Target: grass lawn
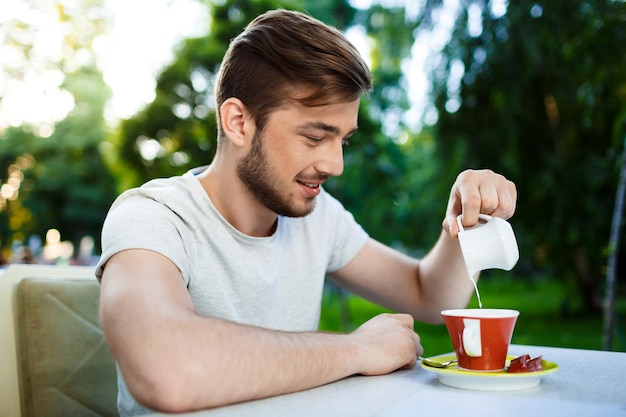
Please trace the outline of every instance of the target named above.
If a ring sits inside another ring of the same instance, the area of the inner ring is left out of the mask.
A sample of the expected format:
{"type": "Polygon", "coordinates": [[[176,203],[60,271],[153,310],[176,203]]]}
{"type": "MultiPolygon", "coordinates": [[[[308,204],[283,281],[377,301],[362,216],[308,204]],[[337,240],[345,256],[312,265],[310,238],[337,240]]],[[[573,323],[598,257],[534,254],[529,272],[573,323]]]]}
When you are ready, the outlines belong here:
{"type": "MultiPolygon", "coordinates": [[[[550,280],[532,281],[486,274],[478,283],[484,308],[512,308],[520,311],[511,343],[601,350],[602,346],[603,318],[601,314],[587,314],[582,310],[577,292],[563,283],[550,280]]],[[[350,331],[377,314],[389,311],[356,296],[345,294],[343,304],[337,291],[325,291],[320,329],[332,331],[350,331]]],[[[419,334],[427,356],[453,351],[445,325],[431,325],[415,322],[415,330],[419,334]]],[[[616,297],[616,307],[617,311],[612,350],[626,352],[626,298],[623,294],[616,297]]],[[[478,307],[477,298],[473,297],[469,307],[478,307]]]]}

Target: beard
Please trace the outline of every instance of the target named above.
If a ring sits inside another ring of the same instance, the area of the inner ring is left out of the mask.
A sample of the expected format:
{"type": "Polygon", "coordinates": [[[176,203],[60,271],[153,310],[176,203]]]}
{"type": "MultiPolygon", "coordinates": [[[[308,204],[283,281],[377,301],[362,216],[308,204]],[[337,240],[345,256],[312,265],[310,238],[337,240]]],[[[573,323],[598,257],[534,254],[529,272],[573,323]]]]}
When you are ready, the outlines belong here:
{"type": "Polygon", "coordinates": [[[279,215],[289,217],[303,217],[311,213],[315,207],[315,203],[314,199],[307,200],[307,203],[301,206],[296,205],[292,198],[282,192],[275,184],[279,184],[277,177],[273,172],[263,145],[263,136],[261,131],[257,130],[252,140],[252,145],[249,153],[237,163],[237,172],[240,179],[257,201],[270,210],[279,215]]]}

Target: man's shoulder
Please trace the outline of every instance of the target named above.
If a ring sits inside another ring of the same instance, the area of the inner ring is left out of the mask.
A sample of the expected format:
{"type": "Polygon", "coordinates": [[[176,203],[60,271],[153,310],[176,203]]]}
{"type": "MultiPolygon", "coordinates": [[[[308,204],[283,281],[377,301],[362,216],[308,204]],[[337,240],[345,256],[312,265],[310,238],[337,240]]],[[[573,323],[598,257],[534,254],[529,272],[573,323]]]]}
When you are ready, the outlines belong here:
{"type": "Polygon", "coordinates": [[[112,208],[116,208],[123,203],[129,200],[138,201],[142,201],[147,204],[154,203],[161,204],[166,206],[177,205],[177,203],[182,203],[194,198],[195,187],[192,181],[198,181],[187,176],[176,176],[174,177],[153,179],[138,187],[129,189],[123,192],[115,201],[112,208]]]}

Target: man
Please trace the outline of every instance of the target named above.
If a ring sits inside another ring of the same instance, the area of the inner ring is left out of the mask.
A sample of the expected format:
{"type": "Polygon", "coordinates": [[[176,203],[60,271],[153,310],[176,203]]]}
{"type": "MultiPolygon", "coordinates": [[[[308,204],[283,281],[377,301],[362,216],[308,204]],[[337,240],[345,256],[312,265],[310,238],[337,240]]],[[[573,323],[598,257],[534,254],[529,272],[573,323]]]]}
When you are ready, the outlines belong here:
{"type": "Polygon", "coordinates": [[[458,243],[456,217],[462,213],[465,226],[476,224],[479,212],[507,218],[515,212],[516,186],[491,171],[467,171],[460,174],[452,188],[440,240],[423,260],[412,259],[371,239],[338,202],[321,188],[326,179],[343,173],[343,145],[356,130],[360,96],[371,88],[370,74],[360,55],[341,33],[304,14],[281,10],[260,15],[232,42],[222,64],[215,88],[218,125],[218,148],[212,164],[175,178],[155,180],[123,194],[114,204],[103,227],[103,254],[96,272],[101,283],[101,319],[107,342],[118,364],[119,394],[118,403],[121,415],[141,414],[149,409],[174,412],[208,408],[311,388],[355,374],[378,375],[413,366],[423,349],[413,327],[413,319],[438,323],[441,309],[465,306],[474,289],[468,279],[458,243]],[[344,288],[402,313],[375,316],[350,334],[316,333],[325,274],[344,288]]]}

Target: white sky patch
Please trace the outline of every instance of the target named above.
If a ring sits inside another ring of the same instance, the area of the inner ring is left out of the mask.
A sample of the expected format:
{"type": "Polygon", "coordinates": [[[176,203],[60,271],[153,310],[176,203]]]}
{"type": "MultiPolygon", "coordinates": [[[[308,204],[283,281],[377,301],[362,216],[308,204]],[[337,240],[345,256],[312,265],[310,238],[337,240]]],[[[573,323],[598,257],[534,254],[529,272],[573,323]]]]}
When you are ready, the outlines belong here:
{"type": "Polygon", "coordinates": [[[490,11],[492,18],[497,19],[505,15],[507,11],[508,7],[508,1],[506,0],[490,0],[489,5],[490,11]]]}
{"type": "Polygon", "coordinates": [[[112,120],[130,117],[154,99],[154,92],[157,74],[174,59],[174,47],[184,38],[207,34],[208,20],[206,7],[193,0],[106,0],[115,13],[115,19],[109,36],[98,41],[98,57],[100,66],[103,71],[105,82],[113,89],[113,96],[107,109],[107,119],[112,120]]]}
{"type": "Polygon", "coordinates": [[[371,61],[370,57],[371,47],[368,43],[367,35],[364,27],[360,26],[355,26],[348,29],[345,33],[346,37],[354,46],[358,50],[368,67],[371,68],[371,61]]]}
{"type": "MultiPolygon", "coordinates": [[[[441,57],[440,52],[450,40],[452,30],[457,16],[461,8],[459,0],[444,0],[442,7],[433,12],[434,26],[432,30],[417,30],[410,57],[402,63],[402,67],[408,86],[408,95],[411,105],[410,109],[404,114],[403,121],[412,131],[420,131],[424,124],[431,125],[437,122],[438,116],[437,112],[430,100],[431,84],[430,75],[440,62],[441,57]]],[[[380,4],[386,7],[405,7],[408,18],[418,16],[422,11],[425,2],[416,0],[351,0],[350,4],[355,8],[366,9],[375,4],[380,4]]],[[[358,37],[366,35],[351,29],[347,34],[357,35],[357,39],[350,37],[350,39],[366,58],[369,58],[369,49],[365,41],[358,41],[358,37]]],[[[506,0],[493,0],[489,3],[492,7],[491,14],[503,13],[506,11],[506,0]]],[[[474,18],[472,32],[482,32],[482,23],[474,18]]],[[[473,15],[476,16],[476,11],[481,12],[473,9],[473,15]]]]}
{"type": "Polygon", "coordinates": [[[423,124],[434,125],[438,119],[438,114],[430,99],[431,83],[430,75],[439,64],[441,57],[440,52],[450,40],[456,17],[461,9],[459,0],[444,0],[441,9],[433,11],[433,30],[418,30],[416,38],[412,48],[411,57],[404,69],[409,85],[408,93],[411,104],[411,108],[405,116],[405,122],[412,130],[417,131],[421,130],[423,124]]]}
{"type": "MultiPolygon", "coordinates": [[[[107,107],[106,117],[111,124],[122,118],[128,118],[154,99],[155,78],[163,67],[172,61],[175,47],[183,38],[207,34],[208,18],[206,7],[193,0],[106,0],[105,5],[111,8],[114,19],[109,32],[95,39],[94,46],[97,62],[103,73],[105,82],[112,88],[113,96],[107,107]]],[[[21,81],[0,72],[0,129],[24,124],[37,125],[49,125],[64,119],[74,106],[71,95],[59,87],[64,75],[56,77],[53,70],[44,71],[47,62],[59,60],[62,55],[64,30],[58,22],[54,4],[43,1],[32,3],[25,0],[0,0],[0,22],[16,19],[27,22],[37,29],[32,40],[32,47],[28,62],[23,62],[19,55],[0,39],[0,57],[5,65],[23,74],[21,81]]],[[[76,64],[88,64],[91,57],[84,53],[72,57],[76,64]]]]}
{"type": "Polygon", "coordinates": [[[362,9],[366,9],[370,7],[374,4],[374,0],[350,0],[350,5],[355,8],[362,9]]]}
{"type": "Polygon", "coordinates": [[[54,10],[51,6],[44,10],[39,9],[33,10],[21,1],[6,1],[0,4],[0,24],[13,18],[20,19],[28,24],[39,28],[33,39],[33,46],[29,54],[30,61],[27,66],[20,50],[1,38],[0,43],[0,58],[3,64],[3,69],[19,74],[22,79],[17,79],[4,72],[0,73],[0,129],[10,126],[18,126],[23,123],[37,124],[41,122],[55,122],[63,119],[67,113],[74,105],[72,96],[59,88],[64,78],[63,74],[59,71],[50,70],[45,68],[45,58],[51,56],[58,56],[61,52],[61,46],[62,32],[53,17],[54,10]]]}
{"type": "Polygon", "coordinates": [[[475,38],[481,35],[483,31],[482,22],[482,8],[478,4],[472,3],[468,8],[468,29],[469,35],[475,38]]]}

